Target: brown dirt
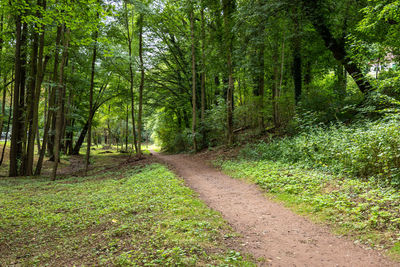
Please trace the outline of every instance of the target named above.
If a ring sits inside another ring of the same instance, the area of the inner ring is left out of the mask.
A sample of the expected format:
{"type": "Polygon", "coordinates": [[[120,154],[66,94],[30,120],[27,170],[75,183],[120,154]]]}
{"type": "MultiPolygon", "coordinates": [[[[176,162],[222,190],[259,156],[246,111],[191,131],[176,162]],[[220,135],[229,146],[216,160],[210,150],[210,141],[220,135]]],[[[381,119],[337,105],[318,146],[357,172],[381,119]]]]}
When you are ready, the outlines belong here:
{"type": "Polygon", "coordinates": [[[256,185],[248,184],[242,181],[233,179],[210,166],[200,157],[195,157],[187,155],[165,155],[152,152],[155,157],[171,166],[185,181],[187,185],[197,192],[202,200],[210,207],[220,213],[242,237],[242,250],[251,254],[256,258],[262,258],[266,260],[260,265],[279,266],[400,266],[400,264],[387,259],[377,251],[361,247],[344,238],[333,235],[328,228],[311,222],[307,219],[296,214],[281,205],[270,200],[260,191],[256,185]]]}

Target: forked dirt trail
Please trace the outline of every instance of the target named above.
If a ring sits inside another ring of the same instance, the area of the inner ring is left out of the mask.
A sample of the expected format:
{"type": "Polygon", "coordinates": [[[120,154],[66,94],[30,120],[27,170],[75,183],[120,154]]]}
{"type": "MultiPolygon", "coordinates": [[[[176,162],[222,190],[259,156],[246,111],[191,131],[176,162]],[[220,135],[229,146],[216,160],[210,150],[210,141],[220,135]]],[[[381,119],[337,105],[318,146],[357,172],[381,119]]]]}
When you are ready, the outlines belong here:
{"type": "Polygon", "coordinates": [[[351,241],[334,236],[327,228],[312,223],[306,219],[294,213],[282,206],[267,199],[256,186],[228,177],[199,159],[194,159],[187,155],[166,155],[154,153],[155,157],[170,165],[185,181],[187,185],[197,192],[202,200],[211,208],[220,212],[233,228],[243,236],[242,241],[244,250],[257,258],[261,257],[265,259],[264,265],[283,266],[400,266],[400,264],[393,262],[379,254],[379,252],[365,249],[355,245],[351,241]]]}

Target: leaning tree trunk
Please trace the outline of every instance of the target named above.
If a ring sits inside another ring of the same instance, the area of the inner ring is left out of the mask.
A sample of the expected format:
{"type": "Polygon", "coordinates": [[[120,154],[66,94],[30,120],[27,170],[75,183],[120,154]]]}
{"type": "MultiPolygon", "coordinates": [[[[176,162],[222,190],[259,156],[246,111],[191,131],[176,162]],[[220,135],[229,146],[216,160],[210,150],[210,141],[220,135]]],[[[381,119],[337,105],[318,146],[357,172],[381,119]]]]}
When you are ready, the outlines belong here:
{"type": "Polygon", "coordinates": [[[88,129],[87,144],[87,148],[85,162],[85,175],[87,174],[90,158],[91,141],[92,129],[92,122],[93,116],[90,114],[94,114],[93,109],[93,97],[94,83],[95,71],[95,67],[97,52],[97,45],[98,31],[96,30],[94,34],[94,41],[93,54],[91,68],[91,73],[90,88],[89,93],[90,91],[89,98],[89,114],[88,129]]]}
{"type": "Polygon", "coordinates": [[[306,14],[316,30],[324,41],[325,45],[332,53],[335,59],[339,61],[343,65],[346,70],[351,76],[363,94],[366,94],[371,91],[372,87],[369,82],[355,62],[349,57],[345,49],[345,43],[337,40],[332,34],[326,23],[321,11],[321,1],[314,1],[302,0],[303,5],[305,6],[306,14]]]}

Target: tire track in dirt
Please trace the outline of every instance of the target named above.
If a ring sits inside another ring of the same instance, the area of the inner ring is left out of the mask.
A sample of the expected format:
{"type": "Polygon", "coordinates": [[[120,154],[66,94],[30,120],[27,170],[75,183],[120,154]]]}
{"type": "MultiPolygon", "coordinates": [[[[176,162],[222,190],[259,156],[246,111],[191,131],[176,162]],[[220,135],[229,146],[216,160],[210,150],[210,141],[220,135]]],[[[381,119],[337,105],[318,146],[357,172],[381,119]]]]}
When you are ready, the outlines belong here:
{"type": "Polygon", "coordinates": [[[256,186],[231,178],[212,167],[200,159],[195,159],[189,155],[166,155],[153,152],[155,157],[171,166],[174,171],[185,180],[186,184],[199,194],[200,198],[211,208],[221,213],[225,220],[229,222],[233,229],[242,235],[242,241],[243,249],[257,258],[261,257],[265,259],[264,265],[269,266],[400,266],[400,264],[392,261],[381,255],[378,251],[365,249],[344,238],[337,237],[330,232],[328,228],[313,223],[305,218],[295,214],[285,207],[266,198],[256,186]]]}

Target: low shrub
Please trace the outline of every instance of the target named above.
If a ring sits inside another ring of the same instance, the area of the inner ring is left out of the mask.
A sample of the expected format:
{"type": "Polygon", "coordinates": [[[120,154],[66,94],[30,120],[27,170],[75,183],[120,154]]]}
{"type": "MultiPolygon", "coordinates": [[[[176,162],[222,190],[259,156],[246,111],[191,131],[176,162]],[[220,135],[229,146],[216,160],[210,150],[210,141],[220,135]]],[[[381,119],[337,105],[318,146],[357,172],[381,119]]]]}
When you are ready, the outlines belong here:
{"type": "Polygon", "coordinates": [[[317,168],[335,173],[348,175],[388,183],[394,186],[400,186],[400,125],[398,119],[392,118],[372,122],[360,123],[349,126],[342,124],[336,124],[328,127],[318,126],[311,127],[306,131],[294,137],[288,137],[274,141],[248,145],[241,151],[240,156],[245,158],[280,161],[285,163],[296,164],[310,168],[317,168]]]}

